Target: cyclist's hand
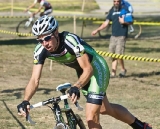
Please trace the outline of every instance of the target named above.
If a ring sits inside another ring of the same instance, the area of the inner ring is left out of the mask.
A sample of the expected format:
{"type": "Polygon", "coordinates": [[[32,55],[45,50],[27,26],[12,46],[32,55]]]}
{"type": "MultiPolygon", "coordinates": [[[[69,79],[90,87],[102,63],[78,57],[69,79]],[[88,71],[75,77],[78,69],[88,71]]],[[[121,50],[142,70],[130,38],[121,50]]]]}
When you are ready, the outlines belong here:
{"type": "Polygon", "coordinates": [[[36,13],[32,13],[31,17],[35,17],[36,13]]]}
{"type": "Polygon", "coordinates": [[[75,103],[77,100],[78,99],[80,98],[80,92],[78,88],[79,87],[74,86],[72,87],[68,90],[68,92],[69,96],[72,102],[75,103]]]}
{"type": "Polygon", "coordinates": [[[24,12],[27,12],[28,10],[29,9],[25,9],[24,12]]]}
{"type": "Polygon", "coordinates": [[[29,112],[30,108],[30,103],[28,101],[24,101],[17,106],[18,111],[18,115],[26,117],[29,112]]]}

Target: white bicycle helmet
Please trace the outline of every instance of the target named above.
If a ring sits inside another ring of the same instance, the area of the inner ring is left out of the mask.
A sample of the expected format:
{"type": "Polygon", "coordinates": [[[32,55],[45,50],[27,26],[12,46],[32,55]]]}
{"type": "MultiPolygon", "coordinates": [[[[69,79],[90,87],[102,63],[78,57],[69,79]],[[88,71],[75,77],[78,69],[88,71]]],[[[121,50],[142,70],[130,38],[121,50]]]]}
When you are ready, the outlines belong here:
{"type": "Polygon", "coordinates": [[[58,28],[58,23],[54,17],[53,16],[49,16],[45,15],[37,19],[32,27],[32,33],[36,36],[43,35],[44,34],[48,34],[54,31],[58,28]]]}

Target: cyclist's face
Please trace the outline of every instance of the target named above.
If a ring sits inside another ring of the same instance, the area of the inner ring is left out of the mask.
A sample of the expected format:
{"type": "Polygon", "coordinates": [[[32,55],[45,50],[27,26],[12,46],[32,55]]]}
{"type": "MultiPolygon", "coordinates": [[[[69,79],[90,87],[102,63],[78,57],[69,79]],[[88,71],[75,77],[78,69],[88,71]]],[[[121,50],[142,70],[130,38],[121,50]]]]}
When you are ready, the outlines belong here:
{"type": "Polygon", "coordinates": [[[53,34],[44,34],[46,35],[42,35],[37,38],[37,41],[41,43],[43,45],[41,46],[45,46],[43,47],[48,50],[50,52],[52,52],[56,50],[58,45],[57,39],[55,38],[53,34]]]}

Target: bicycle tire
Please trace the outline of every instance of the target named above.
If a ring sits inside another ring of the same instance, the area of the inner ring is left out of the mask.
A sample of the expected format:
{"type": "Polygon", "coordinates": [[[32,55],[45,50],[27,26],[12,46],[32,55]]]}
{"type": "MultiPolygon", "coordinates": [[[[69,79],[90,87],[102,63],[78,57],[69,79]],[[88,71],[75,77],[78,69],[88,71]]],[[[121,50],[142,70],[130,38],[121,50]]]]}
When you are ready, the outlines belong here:
{"type": "Polygon", "coordinates": [[[78,114],[75,114],[76,117],[79,123],[82,128],[79,129],[86,129],[85,125],[81,118],[78,114]]]}
{"type": "Polygon", "coordinates": [[[70,129],[65,125],[67,124],[62,123],[58,123],[53,129],[70,129]]]}
{"type": "Polygon", "coordinates": [[[23,35],[23,33],[30,34],[31,34],[31,27],[33,26],[33,22],[32,21],[28,27],[25,26],[25,25],[28,20],[29,19],[26,19],[20,22],[19,23],[16,28],[16,32],[17,32],[19,37],[25,37],[28,35],[23,35]]]}

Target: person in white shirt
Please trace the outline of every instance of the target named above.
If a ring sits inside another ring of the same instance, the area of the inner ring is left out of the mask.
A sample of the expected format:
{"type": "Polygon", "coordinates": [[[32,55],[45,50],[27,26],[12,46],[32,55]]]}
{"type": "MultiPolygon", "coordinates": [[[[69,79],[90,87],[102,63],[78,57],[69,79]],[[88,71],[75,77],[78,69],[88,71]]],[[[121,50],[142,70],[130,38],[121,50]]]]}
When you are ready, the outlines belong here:
{"type": "Polygon", "coordinates": [[[40,3],[40,5],[37,11],[33,13],[32,12],[32,16],[34,16],[40,12],[41,12],[40,15],[41,16],[51,14],[53,10],[51,5],[48,1],[44,0],[34,0],[34,2],[24,11],[27,12],[28,11],[36,5],[36,3],[40,3]],[[43,7],[44,9],[44,10],[42,13],[41,11],[43,7]]]}

